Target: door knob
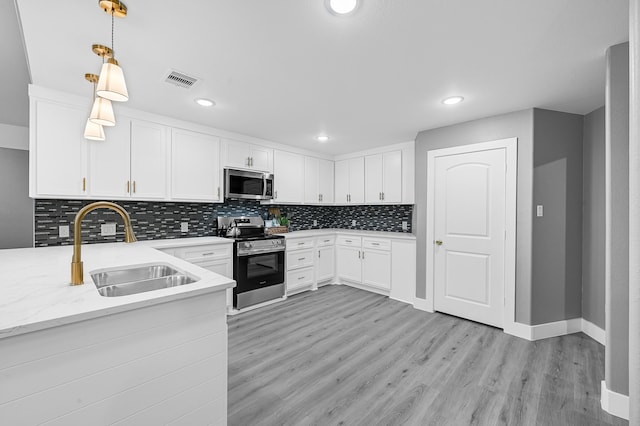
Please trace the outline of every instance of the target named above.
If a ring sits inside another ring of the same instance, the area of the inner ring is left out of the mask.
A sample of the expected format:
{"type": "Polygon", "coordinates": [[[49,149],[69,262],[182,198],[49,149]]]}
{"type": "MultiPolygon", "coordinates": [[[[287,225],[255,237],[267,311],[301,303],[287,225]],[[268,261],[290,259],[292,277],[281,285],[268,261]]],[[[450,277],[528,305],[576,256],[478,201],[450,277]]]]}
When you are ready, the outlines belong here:
{"type": "Polygon", "coordinates": [[[436,245],[441,246],[443,243],[444,242],[440,240],[436,240],[435,243],[436,245]]]}

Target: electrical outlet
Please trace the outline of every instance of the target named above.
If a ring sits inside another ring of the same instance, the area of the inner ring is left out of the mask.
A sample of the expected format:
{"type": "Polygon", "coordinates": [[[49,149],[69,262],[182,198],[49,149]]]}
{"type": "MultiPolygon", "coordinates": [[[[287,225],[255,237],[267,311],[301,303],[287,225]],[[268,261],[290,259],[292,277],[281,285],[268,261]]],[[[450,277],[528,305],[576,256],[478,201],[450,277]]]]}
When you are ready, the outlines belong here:
{"type": "Polygon", "coordinates": [[[318,225],[317,222],[317,220],[313,220],[313,225],[314,227],[318,225]]]}
{"type": "Polygon", "coordinates": [[[116,235],[116,223],[104,223],[106,224],[101,224],[101,235],[104,236],[112,236],[116,235]]]}
{"type": "Polygon", "coordinates": [[[69,236],[69,225],[60,225],[59,228],[59,237],[62,238],[68,238],[69,236]]]}
{"type": "Polygon", "coordinates": [[[536,212],[537,217],[543,217],[543,205],[537,205],[536,212]]]}
{"type": "Polygon", "coordinates": [[[408,231],[408,222],[406,221],[402,221],[402,230],[406,231],[407,229],[408,231]]]}
{"type": "Polygon", "coordinates": [[[356,220],[352,220],[352,226],[356,226],[357,222],[356,220]]]}
{"type": "Polygon", "coordinates": [[[189,228],[189,223],[187,222],[181,222],[181,232],[188,232],[189,228]]]}

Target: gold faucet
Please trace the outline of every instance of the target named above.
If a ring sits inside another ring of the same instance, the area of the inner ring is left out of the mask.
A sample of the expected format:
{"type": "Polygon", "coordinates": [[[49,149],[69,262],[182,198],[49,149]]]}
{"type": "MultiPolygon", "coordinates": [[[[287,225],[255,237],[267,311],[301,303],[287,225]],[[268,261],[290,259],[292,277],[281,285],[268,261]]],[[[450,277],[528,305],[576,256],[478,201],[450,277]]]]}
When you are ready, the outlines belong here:
{"type": "Polygon", "coordinates": [[[116,211],[123,218],[125,227],[125,242],[130,243],[137,241],[132,228],[130,218],[128,212],[123,208],[117,204],[104,201],[99,201],[87,205],[80,210],[76,215],[74,225],[74,248],[71,266],[71,285],[80,285],[84,283],[83,278],[83,263],[81,259],[81,228],[82,222],[86,215],[92,211],[99,208],[107,208],[116,211]]]}

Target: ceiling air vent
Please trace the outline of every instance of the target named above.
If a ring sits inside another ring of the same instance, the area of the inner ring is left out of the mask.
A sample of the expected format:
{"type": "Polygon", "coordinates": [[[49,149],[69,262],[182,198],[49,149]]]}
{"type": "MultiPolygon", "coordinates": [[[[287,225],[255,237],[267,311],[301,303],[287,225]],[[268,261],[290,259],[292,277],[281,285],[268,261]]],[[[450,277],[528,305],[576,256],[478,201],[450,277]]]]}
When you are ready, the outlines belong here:
{"type": "Polygon", "coordinates": [[[190,76],[183,73],[172,70],[166,77],[164,81],[170,83],[179,87],[187,88],[188,89],[194,86],[198,83],[199,79],[195,77],[190,76]]]}

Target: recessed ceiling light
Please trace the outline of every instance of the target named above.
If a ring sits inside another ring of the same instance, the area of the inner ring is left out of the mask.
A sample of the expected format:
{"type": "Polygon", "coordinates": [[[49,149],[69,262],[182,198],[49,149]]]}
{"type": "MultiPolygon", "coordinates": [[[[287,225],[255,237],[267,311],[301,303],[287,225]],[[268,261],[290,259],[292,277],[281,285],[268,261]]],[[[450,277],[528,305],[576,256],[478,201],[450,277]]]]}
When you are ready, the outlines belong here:
{"type": "Polygon", "coordinates": [[[326,142],[330,139],[329,136],[323,135],[321,135],[316,137],[316,140],[320,142],[326,142]]]}
{"type": "Polygon", "coordinates": [[[326,3],[329,10],[331,12],[338,15],[347,15],[355,11],[358,5],[359,0],[326,0],[326,3]]]}
{"type": "Polygon", "coordinates": [[[198,98],[200,99],[196,99],[195,102],[202,106],[206,107],[210,107],[215,105],[215,102],[211,100],[203,98],[198,98]]]}
{"type": "Polygon", "coordinates": [[[461,96],[451,96],[453,97],[449,97],[443,100],[442,103],[448,105],[452,105],[457,104],[463,101],[465,99],[461,96]]]}

